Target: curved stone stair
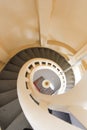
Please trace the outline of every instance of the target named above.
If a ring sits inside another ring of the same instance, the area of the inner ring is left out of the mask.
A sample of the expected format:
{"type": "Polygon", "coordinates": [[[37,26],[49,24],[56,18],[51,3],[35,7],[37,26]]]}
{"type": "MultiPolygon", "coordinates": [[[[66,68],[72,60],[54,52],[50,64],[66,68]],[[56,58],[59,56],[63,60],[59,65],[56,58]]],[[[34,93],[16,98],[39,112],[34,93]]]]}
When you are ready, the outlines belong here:
{"type": "Polygon", "coordinates": [[[0,89],[0,93],[1,93],[12,90],[16,88],[16,80],[0,80],[0,86],[1,84],[0,89]]]}
{"type": "Polygon", "coordinates": [[[12,101],[8,103],[0,108],[0,122],[3,129],[7,128],[14,120],[22,111],[19,104],[17,97],[16,96],[15,100],[12,101]]]}
{"type": "MultiPolygon", "coordinates": [[[[27,121],[23,113],[22,112],[21,108],[18,101],[17,96],[16,87],[17,77],[20,69],[25,62],[33,58],[44,58],[52,60],[58,64],[63,70],[65,70],[70,67],[70,65],[65,59],[65,58],[56,52],[50,49],[46,48],[30,48],[22,51],[17,54],[12,58],[10,60],[4,68],[0,74],[0,125],[2,126],[2,130],[24,130],[24,128],[27,129],[32,129],[30,125],[27,121]]],[[[73,71],[71,68],[69,71],[65,72],[67,83],[67,87],[66,91],[70,89],[74,86],[75,81],[73,71]]]]}
{"type": "Polygon", "coordinates": [[[16,89],[11,90],[6,92],[1,93],[0,96],[0,107],[12,101],[17,98],[17,93],[16,89]]]}

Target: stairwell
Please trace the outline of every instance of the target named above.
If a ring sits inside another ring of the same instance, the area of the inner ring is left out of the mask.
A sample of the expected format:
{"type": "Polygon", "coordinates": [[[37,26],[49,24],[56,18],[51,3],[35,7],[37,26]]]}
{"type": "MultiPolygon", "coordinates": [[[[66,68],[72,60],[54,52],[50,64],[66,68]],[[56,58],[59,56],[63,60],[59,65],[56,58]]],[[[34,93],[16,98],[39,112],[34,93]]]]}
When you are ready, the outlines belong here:
{"type": "MultiPolygon", "coordinates": [[[[13,57],[10,60],[4,68],[0,73],[0,123],[2,130],[32,130],[32,128],[30,124],[27,121],[23,113],[18,100],[17,93],[17,80],[18,74],[23,64],[29,60],[35,58],[44,58],[49,59],[53,61],[59,65],[63,70],[65,70],[70,67],[70,65],[65,59],[65,58],[58,53],[50,49],[46,48],[40,48],[34,47],[36,48],[30,48],[23,50],[18,53],[13,57]]],[[[75,82],[74,74],[72,69],[68,70],[70,71],[65,72],[66,80],[66,92],[70,90],[74,86],[75,82]]]]}

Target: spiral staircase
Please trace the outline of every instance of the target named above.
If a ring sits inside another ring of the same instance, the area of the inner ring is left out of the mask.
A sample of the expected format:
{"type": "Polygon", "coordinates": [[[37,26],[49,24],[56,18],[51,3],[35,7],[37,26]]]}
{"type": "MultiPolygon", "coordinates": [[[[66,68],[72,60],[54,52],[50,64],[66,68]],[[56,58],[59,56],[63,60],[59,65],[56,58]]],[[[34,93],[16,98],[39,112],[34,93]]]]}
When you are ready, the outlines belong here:
{"type": "MultiPolygon", "coordinates": [[[[75,84],[75,79],[74,74],[72,69],[69,69],[68,71],[64,71],[66,70],[70,67],[70,65],[63,56],[53,50],[46,48],[37,47],[33,48],[29,48],[21,51],[11,58],[9,62],[8,62],[4,68],[0,73],[0,124],[2,128],[2,130],[24,130],[24,129],[28,130],[32,130],[32,128],[31,126],[26,119],[23,113],[18,100],[17,91],[17,79],[19,72],[21,68],[26,62],[36,58],[41,58],[42,61],[44,61],[43,59],[52,61],[53,62],[59,66],[64,73],[66,81],[66,87],[63,92],[64,93],[72,89],[75,84]]],[[[55,65],[52,66],[55,68],[55,65]]],[[[70,122],[70,118],[69,121],[67,122],[70,122]]],[[[37,62],[36,64],[38,64],[37,62]]],[[[47,94],[49,94],[48,92],[47,94]]],[[[44,62],[43,63],[44,65],[44,62]]]]}

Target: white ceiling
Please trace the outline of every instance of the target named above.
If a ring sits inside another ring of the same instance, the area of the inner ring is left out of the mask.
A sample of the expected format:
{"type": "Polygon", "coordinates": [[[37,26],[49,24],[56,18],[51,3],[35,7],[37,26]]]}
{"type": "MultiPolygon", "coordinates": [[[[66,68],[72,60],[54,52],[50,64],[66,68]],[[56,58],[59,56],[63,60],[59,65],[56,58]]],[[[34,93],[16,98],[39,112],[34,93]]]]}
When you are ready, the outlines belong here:
{"type": "Polygon", "coordinates": [[[16,48],[20,46],[28,43],[28,44],[32,41],[45,41],[50,40],[59,41],[64,43],[68,45],[77,51],[83,47],[86,43],[87,39],[87,0],[40,0],[9,0],[3,1],[5,0],[0,0],[0,45],[4,47],[7,51],[11,51],[9,50],[12,49],[16,48]]]}

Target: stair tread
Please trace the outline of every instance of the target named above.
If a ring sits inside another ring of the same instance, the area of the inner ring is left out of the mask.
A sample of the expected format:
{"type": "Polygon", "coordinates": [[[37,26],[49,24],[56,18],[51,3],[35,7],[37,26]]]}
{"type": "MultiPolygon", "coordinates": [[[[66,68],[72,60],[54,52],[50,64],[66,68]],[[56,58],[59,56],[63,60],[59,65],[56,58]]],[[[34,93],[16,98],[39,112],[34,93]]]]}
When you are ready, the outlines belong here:
{"type": "MultiPolygon", "coordinates": [[[[55,63],[56,61],[56,52],[47,48],[46,47],[46,52],[45,53],[47,54],[45,54],[47,58],[54,61],[55,63]]],[[[57,55],[58,56],[59,56],[58,52],[57,55]]]]}
{"type": "Polygon", "coordinates": [[[51,56],[51,60],[52,60],[56,62],[56,52],[55,54],[52,50],[51,56]]]}
{"type": "Polygon", "coordinates": [[[20,57],[16,55],[16,56],[13,57],[10,61],[10,63],[12,63],[20,67],[26,62],[20,58],[20,57]]]}
{"type": "MultiPolygon", "coordinates": [[[[50,53],[50,49],[46,48],[44,48],[44,54],[45,58],[50,59],[51,59],[51,56],[49,55],[50,53]]],[[[52,52],[51,51],[51,53],[52,53],[52,52]]]]}
{"type": "Polygon", "coordinates": [[[12,90],[2,93],[0,93],[0,107],[8,103],[17,98],[17,92],[15,88],[14,90],[12,90]]]}
{"type": "Polygon", "coordinates": [[[8,91],[16,88],[16,82],[18,81],[14,80],[0,80],[0,93],[8,91]]]}
{"type": "Polygon", "coordinates": [[[5,130],[6,126],[7,128],[8,126],[17,116],[22,110],[21,109],[18,99],[16,99],[14,100],[0,108],[0,121],[1,125],[5,130]]]}
{"type": "Polygon", "coordinates": [[[31,58],[29,56],[25,51],[21,51],[23,52],[20,52],[17,54],[22,60],[27,61],[31,58]]]}
{"type": "Polygon", "coordinates": [[[5,80],[13,79],[17,79],[18,73],[17,72],[13,72],[5,70],[4,69],[1,73],[0,71],[0,79],[7,79],[5,80]]]}
{"type": "Polygon", "coordinates": [[[9,63],[5,66],[4,70],[6,70],[14,72],[19,72],[20,68],[21,67],[16,66],[15,64],[9,63]]]}
{"type": "Polygon", "coordinates": [[[23,130],[25,128],[31,128],[30,124],[29,124],[24,115],[22,111],[15,119],[6,129],[7,130],[23,130]],[[20,124],[20,125],[19,126],[19,124],[20,124]]]}
{"type": "Polygon", "coordinates": [[[39,48],[40,56],[41,54],[42,58],[46,58],[45,53],[44,47],[43,49],[41,48],[39,48]]]}
{"type": "Polygon", "coordinates": [[[33,48],[33,50],[32,50],[35,56],[37,57],[41,57],[41,52],[40,54],[39,48],[33,48]]]}
{"type": "MultiPolygon", "coordinates": [[[[44,58],[52,60],[58,64],[63,70],[65,70],[70,67],[70,65],[62,55],[50,49],[46,48],[42,48],[38,47],[39,48],[29,48],[24,50],[20,52],[11,59],[8,64],[7,64],[2,72],[0,72],[0,107],[1,105],[0,112],[0,121],[2,125],[3,127],[4,125],[4,129],[9,130],[20,130],[24,128],[29,128],[29,125],[24,116],[22,112],[21,114],[21,110],[17,97],[17,93],[15,88],[16,88],[16,81],[18,74],[19,71],[23,64],[27,61],[33,58],[38,58],[36,57],[44,58]],[[19,125],[20,124],[22,125],[19,125]]],[[[75,82],[74,74],[72,69],[69,70],[69,71],[65,73],[67,82],[66,92],[67,91],[73,87],[75,82]]]]}
{"type": "Polygon", "coordinates": [[[35,58],[36,57],[33,52],[32,49],[28,48],[30,49],[26,49],[25,51],[28,55],[30,58],[35,58]]]}

